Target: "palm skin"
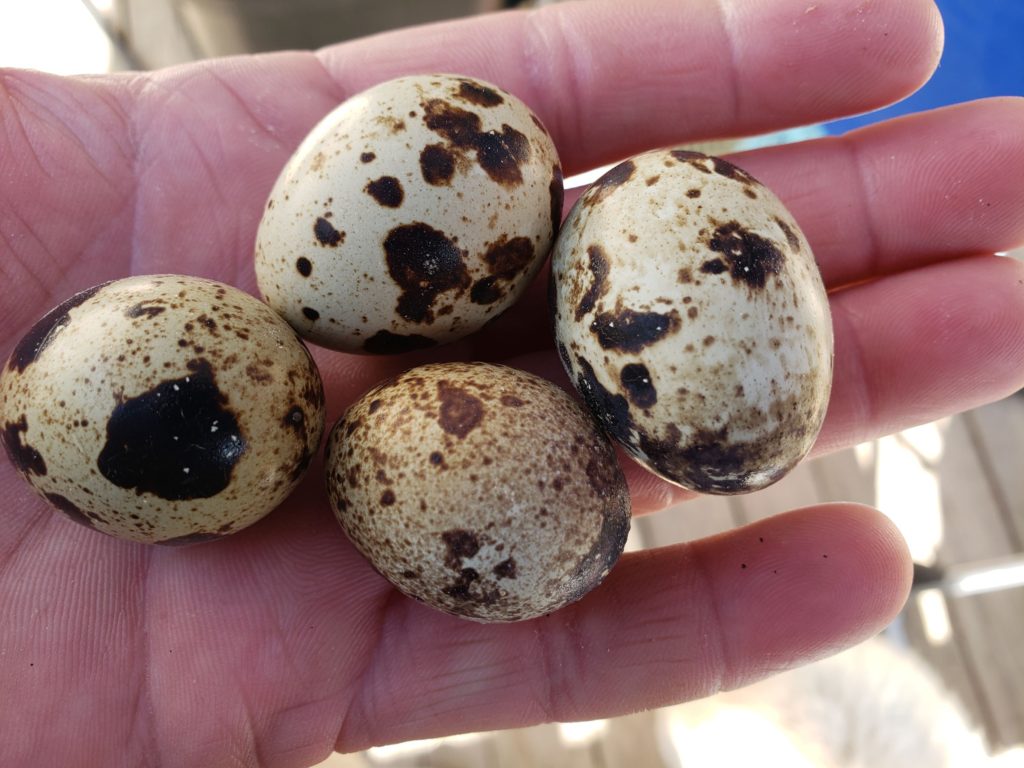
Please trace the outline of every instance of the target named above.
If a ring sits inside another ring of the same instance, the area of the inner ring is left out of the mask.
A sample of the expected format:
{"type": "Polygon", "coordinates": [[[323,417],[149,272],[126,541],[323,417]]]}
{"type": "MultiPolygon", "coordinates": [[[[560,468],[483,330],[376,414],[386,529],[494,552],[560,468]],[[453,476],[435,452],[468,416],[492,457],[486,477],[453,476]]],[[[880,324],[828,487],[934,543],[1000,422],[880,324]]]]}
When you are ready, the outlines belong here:
{"type": "MultiPolygon", "coordinates": [[[[603,586],[569,608],[521,625],[482,626],[441,615],[400,596],[359,557],[332,520],[316,464],[294,496],[260,524],[218,543],[173,550],[115,542],[52,513],[5,462],[0,468],[4,530],[0,548],[0,765],[306,766],[339,749],[454,732],[607,716],[711,694],[837,651],[880,630],[901,607],[910,581],[907,553],[898,533],[877,512],[846,504],[796,511],[707,540],[625,556],[603,586]]],[[[879,106],[916,88],[936,65],[942,25],[930,0],[831,3],[591,0],[534,13],[506,14],[373,38],[311,54],[290,53],[206,63],[151,74],[72,79],[0,70],[0,266],[7,289],[0,298],[4,355],[43,311],[80,288],[129,274],[175,272],[216,278],[255,292],[251,246],[264,201],[276,175],[305,132],[343,98],[375,82],[407,72],[447,70],[488,78],[525,99],[551,128],[568,174],[650,147],[811,122],[879,106]]],[[[995,99],[908,118],[844,137],[749,153],[738,161],[782,196],[806,231],[830,289],[836,337],[836,377],[830,411],[816,451],[827,451],[1004,396],[1024,383],[1024,268],[992,254],[1024,241],[1024,102],[995,99]]],[[[519,307],[478,337],[429,353],[374,360],[315,350],[327,387],[330,420],[372,382],[417,362],[440,359],[498,359],[563,380],[550,347],[539,284],[519,307]]],[[[628,471],[638,514],[670,506],[684,495],[631,466],[628,471]]]]}

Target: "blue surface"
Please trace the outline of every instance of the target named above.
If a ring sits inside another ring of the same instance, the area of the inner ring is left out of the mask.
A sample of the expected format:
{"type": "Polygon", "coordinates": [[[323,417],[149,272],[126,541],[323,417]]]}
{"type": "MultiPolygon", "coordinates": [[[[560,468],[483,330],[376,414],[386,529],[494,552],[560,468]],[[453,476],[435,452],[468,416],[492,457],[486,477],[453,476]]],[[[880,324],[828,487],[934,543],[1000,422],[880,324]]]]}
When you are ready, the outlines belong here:
{"type": "Polygon", "coordinates": [[[1024,96],[1024,0],[937,0],[945,25],[945,47],[939,67],[931,80],[917,93],[896,105],[865,115],[826,124],[828,133],[838,134],[857,127],[900,115],[989,96],[1008,95],[1024,96]]]}

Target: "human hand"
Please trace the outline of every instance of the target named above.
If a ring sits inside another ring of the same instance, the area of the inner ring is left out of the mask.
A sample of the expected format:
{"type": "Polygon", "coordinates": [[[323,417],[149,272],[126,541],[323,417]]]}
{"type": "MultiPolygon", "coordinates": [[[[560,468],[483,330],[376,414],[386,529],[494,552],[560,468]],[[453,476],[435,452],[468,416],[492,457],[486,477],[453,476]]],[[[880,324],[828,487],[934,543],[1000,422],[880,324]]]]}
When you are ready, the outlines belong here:
{"type": "MultiPolygon", "coordinates": [[[[4,529],[0,553],[0,765],[303,766],[324,758],[329,751],[441,734],[613,715],[711,694],[834,652],[878,632],[900,608],[909,584],[909,562],[898,533],[877,513],[847,504],[800,510],[707,540],[624,556],[604,584],[577,604],[542,619],[506,626],[475,625],[429,610],[394,591],[351,547],[330,515],[317,464],[297,492],[265,521],[220,542],[172,551],[110,540],[51,512],[5,461],[0,468],[4,529]]],[[[129,274],[175,272],[215,278],[255,292],[251,248],[263,204],[280,167],[311,126],[342,99],[378,81],[413,71],[454,71],[489,79],[527,100],[554,133],[568,175],[655,146],[810,123],[879,106],[919,86],[935,65],[941,45],[939,19],[929,0],[837,0],[833,3],[591,0],[530,14],[512,13],[384,35],[310,54],[289,53],[203,63],[150,74],[74,79],[0,71],[0,266],[8,289],[0,298],[4,355],[42,312],[78,289],[129,274]]],[[[992,254],[1024,241],[1024,101],[992,100],[909,117],[851,135],[747,153],[738,162],[778,193],[801,222],[830,288],[836,339],[835,386],[817,452],[828,451],[1001,397],[1024,384],[1024,268],[992,254]]],[[[565,381],[551,347],[540,283],[519,306],[481,334],[437,351],[379,360],[314,350],[325,380],[331,421],[363,390],[404,367],[431,359],[501,360],[565,381]]],[[[684,495],[633,466],[628,471],[637,512],[654,511],[684,495]]]]}

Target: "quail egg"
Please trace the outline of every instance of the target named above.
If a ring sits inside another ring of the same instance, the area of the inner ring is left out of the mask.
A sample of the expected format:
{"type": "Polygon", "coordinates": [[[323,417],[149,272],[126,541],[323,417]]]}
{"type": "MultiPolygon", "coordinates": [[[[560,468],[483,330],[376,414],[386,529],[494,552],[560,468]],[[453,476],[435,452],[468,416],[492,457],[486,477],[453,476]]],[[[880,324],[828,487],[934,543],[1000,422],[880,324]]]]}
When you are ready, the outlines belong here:
{"type": "Polygon", "coordinates": [[[334,511],[350,539],[380,573],[406,594],[443,611],[484,622],[516,621],[548,613],[581,597],[604,578],[622,552],[629,528],[630,508],[628,489],[611,445],[588,412],[564,391],[550,382],[512,368],[482,363],[446,363],[416,367],[366,393],[336,424],[328,441],[326,469],[329,495],[334,511]]]}
{"type": "Polygon", "coordinates": [[[753,491],[777,481],[810,450],[823,421],[831,387],[833,340],[827,297],[814,257],[800,228],[775,195],[746,172],[723,159],[678,149],[647,152],[612,168],[581,197],[567,218],[552,254],[552,305],[558,350],[570,378],[605,429],[635,457],[661,477],[699,492],[726,494],[753,491]]]}
{"type": "Polygon", "coordinates": [[[285,498],[302,477],[321,439],[324,417],[322,384],[312,359],[291,328],[264,303],[232,287],[204,279],[163,275],[130,278],[96,286],[77,294],[46,314],[16,345],[0,375],[0,410],[3,443],[14,466],[51,504],[77,522],[113,536],[145,543],[180,544],[217,538],[240,529],[263,517],[285,498]]]}
{"type": "Polygon", "coordinates": [[[323,346],[348,352],[397,353],[452,341],[475,331],[517,301],[548,255],[560,221],[563,192],[562,174],[554,144],[541,122],[519,99],[491,84],[463,76],[434,74],[404,77],[380,84],[346,100],[315,127],[285,166],[272,191],[258,230],[255,259],[259,287],[268,302],[305,338],[323,346]]]}

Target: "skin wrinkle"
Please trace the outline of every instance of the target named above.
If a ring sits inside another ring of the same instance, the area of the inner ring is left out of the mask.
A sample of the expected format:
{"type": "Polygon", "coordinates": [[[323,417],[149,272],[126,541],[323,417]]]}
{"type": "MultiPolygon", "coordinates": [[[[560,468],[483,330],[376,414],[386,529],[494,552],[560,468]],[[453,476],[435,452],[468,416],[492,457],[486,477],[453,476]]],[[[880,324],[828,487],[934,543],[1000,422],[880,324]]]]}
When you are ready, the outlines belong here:
{"type": "MultiPolygon", "coordinates": [[[[256,717],[245,693],[245,688],[241,681],[236,681],[236,687],[239,692],[239,701],[241,705],[242,720],[244,724],[244,747],[242,751],[246,758],[254,757],[256,766],[274,765],[265,760],[261,749],[260,740],[258,736],[258,722],[256,717]]],[[[251,760],[247,759],[243,762],[238,765],[248,766],[253,764],[251,760]]]]}
{"type": "Polygon", "coordinates": [[[312,57],[315,61],[326,82],[330,87],[332,100],[336,103],[340,104],[353,94],[349,90],[345,89],[342,85],[332,74],[325,59],[330,53],[330,46],[319,50],[313,53],[312,57]]]}
{"type": "Polygon", "coordinates": [[[562,7],[555,5],[528,11],[521,17],[522,43],[519,49],[522,62],[521,67],[526,76],[528,94],[525,103],[539,105],[538,113],[547,117],[543,118],[549,131],[562,138],[562,144],[566,146],[579,145],[585,141],[583,126],[579,119],[571,121],[571,131],[567,130],[566,120],[551,117],[566,114],[564,110],[550,108],[549,98],[566,98],[579,108],[571,113],[579,116],[587,113],[583,106],[584,72],[593,71],[591,65],[592,57],[586,40],[573,39],[572,27],[565,17],[562,7]],[[556,91],[548,87],[550,82],[559,82],[561,87],[556,91]]]}
{"type": "Polygon", "coordinates": [[[725,40],[728,51],[728,75],[727,82],[729,86],[729,97],[721,100],[730,105],[731,113],[722,122],[727,125],[739,122],[740,117],[744,112],[742,98],[738,43],[735,24],[733,20],[734,12],[734,6],[730,0],[715,0],[713,4],[715,8],[720,29],[725,40]]]}
{"type": "Polygon", "coordinates": [[[710,619],[711,636],[705,635],[705,644],[702,650],[707,658],[706,669],[708,678],[704,684],[704,696],[711,696],[729,687],[734,665],[728,649],[728,644],[719,607],[720,597],[715,588],[715,581],[705,560],[704,548],[688,543],[678,545],[680,553],[687,555],[684,560],[691,563],[695,566],[694,570],[699,576],[704,585],[704,589],[696,591],[706,596],[708,604],[702,614],[710,619]]]}
{"type": "Polygon", "coordinates": [[[8,575],[12,564],[17,560],[20,550],[24,545],[26,541],[33,537],[36,528],[41,525],[46,529],[54,519],[52,515],[40,513],[33,516],[31,520],[23,529],[19,534],[12,548],[9,553],[0,563],[0,579],[8,575]]]}
{"type": "Polygon", "coordinates": [[[377,719],[369,715],[378,708],[372,706],[376,695],[372,684],[377,668],[387,668],[387,660],[382,657],[385,651],[384,637],[388,628],[394,624],[400,629],[406,622],[410,602],[396,588],[390,587],[378,599],[381,604],[378,610],[378,620],[375,624],[375,636],[366,655],[366,660],[361,669],[352,676],[349,686],[351,692],[350,699],[344,710],[334,743],[336,751],[344,751],[347,743],[363,743],[365,739],[350,737],[350,733],[361,735],[375,733],[377,719]]]}
{"type": "MultiPolygon", "coordinates": [[[[842,331],[835,333],[836,339],[842,339],[842,347],[837,346],[837,355],[842,354],[844,359],[852,359],[852,364],[843,368],[842,372],[854,376],[844,375],[842,379],[844,388],[853,388],[852,396],[848,391],[846,400],[856,403],[854,424],[875,424],[873,419],[877,418],[876,400],[878,396],[872,391],[867,372],[866,356],[857,323],[851,315],[851,311],[841,295],[830,301],[833,329],[841,325],[842,331]]],[[[816,442],[814,453],[819,454],[833,451],[843,446],[860,442],[866,437],[873,437],[878,430],[874,429],[870,435],[862,434],[863,430],[854,435],[845,434],[838,440],[830,441],[820,448],[816,442]]],[[[834,367],[834,374],[840,373],[839,365],[834,367]]],[[[827,434],[823,426],[822,433],[827,434]]]]}
{"type": "Polygon", "coordinates": [[[164,764],[160,747],[157,710],[152,683],[152,675],[153,653],[151,632],[152,614],[148,607],[153,604],[150,598],[152,587],[151,578],[153,551],[148,549],[142,553],[142,589],[138,591],[139,597],[135,614],[142,617],[138,645],[141,658],[138,687],[133,708],[134,714],[128,736],[129,743],[138,744],[138,752],[153,760],[152,765],[156,768],[164,764]],[[133,738],[138,730],[143,736],[133,738]]]}
{"type": "Polygon", "coordinates": [[[127,81],[128,89],[131,99],[131,109],[124,110],[128,120],[128,138],[131,149],[131,170],[133,181],[130,204],[128,267],[128,274],[132,275],[137,274],[137,256],[139,252],[140,232],[140,209],[142,198],[140,193],[143,177],[141,160],[144,148],[139,116],[138,106],[152,81],[147,75],[140,75],[127,81]]]}
{"type": "Polygon", "coordinates": [[[242,112],[261,133],[272,141],[282,151],[290,149],[269,125],[259,118],[253,110],[230,83],[218,74],[215,67],[209,67],[206,71],[208,76],[219,85],[222,90],[230,96],[233,101],[237,104],[242,112]]]}
{"type": "MultiPolygon", "coordinates": [[[[35,272],[36,265],[42,266],[46,262],[42,259],[26,258],[22,253],[23,249],[16,246],[4,231],[0,228],[0,236],[7,247],[14,261],[47,298],[47,303],[53,303],[53,290],[47,287],[47,281],[35,272]]],[[[47,249],[32,229],[28,227],[24,219],[11,208],[6,211],[20,224],[27,229],[29,234],[35,241],[41,251],[52,258],[47,249]]],[[[0,271],[5,278],[12,283],[17,279],[9,274],[8,266],[9,260],[4,257],[0,271]]]]}
{"type": "MultiPolygon", "coordinates": [[[[43,164],[29,136],[29,132],[25,125],[18,107],[18,101],[9,83],[18,81],[12,71],[0,69],[0,94],[11,108],[7,109],[0,109],[0,116],[11,115],[17,126],[22,142],[29,150],[32,158],[38,169],[43,175],[52,180],[52,177],[43,164]]],[[[4,125],[8,122],[3,120],[4,125]]]]}
{"type": "Polygon", "coordinates": [[[861,231],[867,233],[867,252],[868,256],[865,266],[861,271],[870,275],[878,274],[880,261],[880,240],[872,206],[870,202],[872,198],[868,191],[868,185],[865,166],[862,159],[861,141],[855,136],[839,137],[834,141],[845,150],[850,159],[853,169],[852,175],[857,184],[859,217],[863,223],[861,231]]]}
{"type": "MultiPolygon", "coordinates": [[[[29,92],[38,93],[39,89],[31,80],[26,79],[19,82],[26,111],[41,123],[49,125],[55,125],[63,140],[72,142],[78,149],[81,155],[88,159],[91,169],[113,189],[117,187],[113,180],[107,175],[101,165],[94,156],[89,147],[76,130],[52,108],[43,101],[36,98],[29,92]],[[32,105],[38,112],[28,108],[28,104],[32,105]]],[[[85,105],[75,98],[75,89],[69,89],[60,93],[60,97],[73,99],[83,115],[90,115],[91,105],[85,105]]],[[[106,133],[99,129],[99,133],[106,133]]]]}

